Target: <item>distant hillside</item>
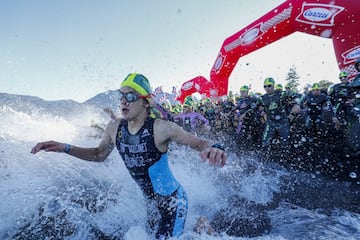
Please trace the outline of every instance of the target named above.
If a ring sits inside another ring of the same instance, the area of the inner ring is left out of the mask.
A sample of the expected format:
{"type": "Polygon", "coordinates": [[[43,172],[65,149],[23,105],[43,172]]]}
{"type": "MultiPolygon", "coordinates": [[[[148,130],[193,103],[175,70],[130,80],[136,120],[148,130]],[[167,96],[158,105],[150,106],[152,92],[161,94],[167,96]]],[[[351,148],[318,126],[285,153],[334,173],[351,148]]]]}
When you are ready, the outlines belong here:
{"type": "Polygon", "coordinates": [[[100,108],[106,108],[111,107],[109,108],[117,109],[119,105],[119,97],[118,90],[109,90],[103,93],[100,93],[84,102],[84,104],[90,105],[93,106],[100,108]]]}
{"type": "Polygon", "coordinates": [[[54,115],[71,115],[85,110],[89,110],[89,108],[101,108],[101,109],[106,107],[117,108],[118,104],[118,97],[116,97],[116,91],[107,91],[106,93],[101,93],[90,99],[82,103],[72,100],[65,100],[49,101],[33,96],[21,95],[4,93],[0,93],[0,107],[6,106],[18,111],[26,113],[30,113],[34,111],[48,112],[54,115]]]}

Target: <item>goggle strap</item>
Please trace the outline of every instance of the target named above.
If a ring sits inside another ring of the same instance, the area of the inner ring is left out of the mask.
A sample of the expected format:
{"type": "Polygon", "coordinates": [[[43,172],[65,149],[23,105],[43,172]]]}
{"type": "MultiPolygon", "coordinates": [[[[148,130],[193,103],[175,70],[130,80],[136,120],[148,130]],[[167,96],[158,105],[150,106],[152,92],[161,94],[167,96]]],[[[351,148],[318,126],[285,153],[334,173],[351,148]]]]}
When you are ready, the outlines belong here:
{"type": "Polygon", "coordinates": [[[139,98],[150,98],[156,96],[153,94],[147,94],[149,95],[141,96],[139,94],[139,98]]]}

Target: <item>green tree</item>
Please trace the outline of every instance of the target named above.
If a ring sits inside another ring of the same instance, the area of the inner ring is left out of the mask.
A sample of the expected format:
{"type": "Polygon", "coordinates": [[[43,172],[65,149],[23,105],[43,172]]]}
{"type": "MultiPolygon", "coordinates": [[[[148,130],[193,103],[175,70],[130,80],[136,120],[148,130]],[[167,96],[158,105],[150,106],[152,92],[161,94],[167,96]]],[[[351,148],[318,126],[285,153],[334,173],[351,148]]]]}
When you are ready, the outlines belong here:
{"type": "Polygon", "coordinates": [[[296,67],[294,66],[292,66],[289,70],[285,79],[287,83],[286,85],[290,86],[290,89],[295,92],[299,92],[298,88],[300,84],[299,81],[299,77],[296,71],[296,67]]]}
{"type": "Polygon", "coordinates": [[[328,80],[323,80],[319,81],[320,88],[326,90],[330,87],[329,86],[333,84],[333,82],[331,82],[328,80]]]}

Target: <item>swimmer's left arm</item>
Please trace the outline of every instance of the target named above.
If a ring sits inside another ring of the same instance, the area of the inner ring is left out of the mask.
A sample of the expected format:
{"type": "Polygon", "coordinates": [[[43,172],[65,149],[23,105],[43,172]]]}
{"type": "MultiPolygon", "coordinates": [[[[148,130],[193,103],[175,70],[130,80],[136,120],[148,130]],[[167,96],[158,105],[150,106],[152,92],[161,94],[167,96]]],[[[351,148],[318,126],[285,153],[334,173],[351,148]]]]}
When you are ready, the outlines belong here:
{"type": "Polygon", "coordinates": [[[176,124],[172,122],[166,121],[157,121],[158,125],[155,123],[155,132],[159,132],[158,133],[156,138],[159,145],[172,141],[176,142],[180,144],[186,145],[199,151],[200,151],[200,155],[203,160],[208,160],[211,165],[223,166],[225,163],[227,158],[224,147],[219,144],[215,144],[212,142],[198,137],[186,131],[176,124]]]}

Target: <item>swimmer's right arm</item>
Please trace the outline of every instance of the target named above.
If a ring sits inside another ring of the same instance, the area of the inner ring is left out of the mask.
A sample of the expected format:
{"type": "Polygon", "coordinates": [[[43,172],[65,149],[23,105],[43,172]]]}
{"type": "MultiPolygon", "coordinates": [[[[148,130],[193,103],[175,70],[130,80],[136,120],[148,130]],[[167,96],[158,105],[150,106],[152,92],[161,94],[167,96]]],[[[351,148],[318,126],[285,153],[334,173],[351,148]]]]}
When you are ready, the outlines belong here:
{"type": "Polygon", "coordinates": [[[55,141],[47,141],[38,143],[32,148],[31,153],[34,154],[42,150],[46,152],[64,152],[70,155],[78,158],[84,160],[90,161],[101,162],[105,160],[109,155],[114,148],[114,139],[111,135],[114,127],[109,124],[106,128],[104,135],[98,147],[92,148],[88,148],[80,147],[59,142],[55,141]]]}
{"type": "Polygon", "coordinates": [[[37,144],[32,148],[31,153],[34,154],[42,150],[46,152],[64,152],[70,155],[78,158],[84,160],[90,161],[101,162],[105,160],[111,152],[115,146],[110,142],[106,142],[105,138],[103,140],[99,145],[100,146],[93,148],[85,148],[72,145],[67,145],[67,144],[54,141],[41,142],[37,144]]]}

